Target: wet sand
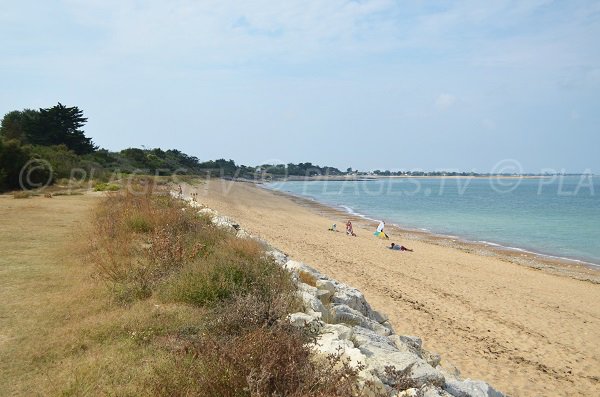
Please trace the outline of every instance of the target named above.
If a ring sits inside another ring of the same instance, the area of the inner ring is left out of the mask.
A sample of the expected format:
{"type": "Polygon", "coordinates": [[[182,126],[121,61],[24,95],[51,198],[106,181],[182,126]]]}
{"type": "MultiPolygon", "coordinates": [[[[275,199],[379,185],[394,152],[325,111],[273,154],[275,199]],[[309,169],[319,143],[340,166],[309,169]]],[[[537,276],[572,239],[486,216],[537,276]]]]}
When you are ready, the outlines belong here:
{"type": "Polygon", "coordinates": [[[550,261],[537,261],[529,255],[518,256],[407,232],[399,229],[385,228],[391,239],[386,242],[373,236],[373,223],[323,206],[262,189],[249,183],[211,180],[195,189],[185,189],[198,192],[198,201],[236,220],[247,231],[266,240],[295,259],[303,261],[332,277],[360,289],[375,308],[387,314],[398,333],[422,336],[426,348],[441,354],[443,367],[459,367],[463,377],[478,378],[513,396],[600,396],[600,288],[598,270],[550,261]],[[358,237],[327,231],[330,225],[335,222],[341,230],[348,217],[352,219],[358,237]],[[413,253],[393,251],[386,248],[391,240],[414,249],[413,253]]]}

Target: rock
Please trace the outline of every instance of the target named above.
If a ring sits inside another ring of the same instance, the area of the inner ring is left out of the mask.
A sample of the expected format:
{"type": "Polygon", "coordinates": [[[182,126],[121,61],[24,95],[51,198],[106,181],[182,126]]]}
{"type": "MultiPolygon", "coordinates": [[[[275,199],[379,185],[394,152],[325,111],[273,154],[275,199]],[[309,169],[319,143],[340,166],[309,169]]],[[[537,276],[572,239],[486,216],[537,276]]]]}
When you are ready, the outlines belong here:
{"type": "Polygon", "coordinates": [[[354,334],[353,329],[344,325],[340,324],[325,324],[321,332],[324,333],[330,333],[335,334],[338,339],[343,339],[350,340],[354,334]]]}
{"type": "Polygon", "coordinates": [[[394,397],[418,397],[419,393],[419,389],[415,388],[410,388],[408,389],[400,392],[394,397]]]}
{"type": "MultiPolygon", "coordinates": [[[[411,353],[423,358],[421,350],[418,345],[410,339],[406,339],[408,338],[404,336],[396,335],[391,335],[387,337],[394,345],[398,350],[411,353]]],[[[411,338],[413,337],[407,337],[411,338]]]]}
{"type": "Polygon", "coordinates": [[[340,304],[338,305],[333,305],[330,310],[331,318],[334,323],[343,323],[354,326],[360,326],[371,330],[380,335],[386,336],[392,334],[391,330],[376,322],[366,317],[358,311],[344,304],[340,304]]]}
{"type": "Polygon", "coordinates": [[[336,290],[336,289],[334,285],[331,281],[322,279],[320,279],[316,281],[316,287],[319,289],[330,291],[331,295],[335,294],[336,290]]]}
{"type": "Polygon", "coordinates": [[[360,364],[365,364],[365,356],[361,353],[359,349],[355,348],[351,341],[347,339],[340,339],[340,334],[335,331],[332,332],[322,333],[317,337],[314,349],[323,354],[328,355],[330,354],[339,355],[343,358],[347,358],[350,359],[350,364],[354,369],[360,364]]]}
{"type": "Polygon", "coordinates": [[[316,270],[305,264],[304,263],[292,260],[289,260],[285,263],[284,268],[289,271],[298,272],[302,271],[311,275],[316,279],[318,279],[322,277],[322,275],[316,270]]]}
{"type": "Polygon", "coordinates": [[[200,215],[208,216],[212,218],[213,217],[218,215],[218,213],[214,210],[210,208],[203,208],[196,212],[200,215]]]}
{"type": "Polygon", "coordinates": [[[496,390],[486,382],[467,379],[463,381],[452,379],[446,381],[444,388],[449,394],[455,397],[504,397],[504,394],[496,390]]]}
{"type": "Polygon", "coordinates": [[[356,326],[352,328],[353,332],[353,338],[355,342],[355,346],[360,348],[361,346],[369,344],[373,345],[385,350],[396,351],[398,350],[388,337],[382,336],[378,334],[372,330],[360,326],[356,326]]]}
{"type": "Polygon", "coordinates": [[[297,284],[299,292],[300,291],[301,291],[309,293],[311,296],[316,297],[317,297],[318,289],[305,283],[299,282],[297,284]]]}
{"type": "Polygon", "coordinates": [[[330,313],[328,309],[323,305],[321,301],[314,296],[308,292],[304,291],[298,291],[299,295],[303,301],[306,310],[311,310],[317,313],[320,313],[320,317],[324,319],[329,319],[330,313]]]}
{"type": "Polygon", "coordinates": [[[455,366],[452,364],[446,362],[444,365],[439,364],[436,368],[437,369],[443,373],[447,381],[450,379],[457,380],[461,380],[461,373],[459,369],[455,366]]]}
{"type": "Polygon", "coordinates": [[[284,267],[287,261],[288,261],[288,257],[283,252],[273,249],[268,251],[267,250],[267,255],[273,258],[273,259],[279,266],[284,267]]]}
{"type": "Polygon", "coordinates": [[[302,312],[298,312],[289,315],[288,318],[291,324],[298,327],[302,327],[311,322],[314,321],[314,318],[302,312]]]}
{"type": "Polygon", "coordinates": [[[252,237],[249,233],[242,229],[239,229],[236,234],[236,237],[240,239],[251,239],[252,237]]]}
{"type": "Polygon", "coordinates": [[[418,350],[422,350],[422,339],[416,336],[402,335],[400,335],[399,338],[402,342],[411,346],[418,350]]]}
{"type": "Polygon", "coordinates": [[[382,323],[386,322],[388,319],[388,317],[384,314],[380,313],[379,311],[373,310],[371,312],[371,316],[369,317],[375,321],[376,321],[381,324],[382,323]]]}
{"type": "Polygon", "coordinates": [[[325,305],[329,304],[331,301],[331,299],[332,295],[330,291],[322,289],[318,289],[316,293],[316,297],[325,305]]]}
{"type": "Polygon", "coordinates": [[[298,312],[288,315],[289,322],[293,325],[300,328],[304,328],[312,335],[316,335],[320,333],[324,326],[324,323],[305,313],[298,312]]]}
{"type": "Polygon", "coordinates": [[[425,397],[452,397],[451,395],[441,388],[427,385],[426,385],[419,389],[420,396],[425,397]]]}
{"type": "Polygon", "coordinates": [[[435,368],[439,365],[441,361],[441,357],[438,353],[426,351],[427,350],[421,350],[422,354],[421,357],[430,365],[435,368]]]}
{"type": "Polygon", "coordinates": [[[212,217],[212,223],[216,226],[222,228],[231,228],[235,230],[239,230],[239,225],[235,223],[228,218],[223,216],[222,216],[217,215],[212,217]]]}
{"type": "Polygon", "coordinates": [[[346,305],[359,312],[366,317],[370,317],[372,310],[370,306],[366,301],[363,294],[358,290],[343,284],[339,284],[332,298],[333,304],[346,305]]]}
{"type": "Polygon", "coordinates": [[[367,360],[367,364],[381,381],[385,384],[393,387],[397,384],[398,379],[387,371],[386,367],[393,366],[396,371],[404,371],[410,369],[406,376],[405,381],[415,387],[421,387],[422,385],[429,384],[435,386],[443,386],[445,382],[443,374],[412,353],[383,349],[373,344],[364,344],[358,348],[365,356],[367,360]]]}

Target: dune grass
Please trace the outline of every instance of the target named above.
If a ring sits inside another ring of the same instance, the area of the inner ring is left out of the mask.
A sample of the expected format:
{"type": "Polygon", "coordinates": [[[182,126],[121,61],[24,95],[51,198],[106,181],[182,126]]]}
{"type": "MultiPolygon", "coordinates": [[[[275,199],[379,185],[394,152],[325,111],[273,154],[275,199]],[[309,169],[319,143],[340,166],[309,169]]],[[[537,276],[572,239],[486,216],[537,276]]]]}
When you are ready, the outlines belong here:
{"type": "Polygon", "coordinates": [[[358,394],[357,371],[335,355],[323,360],[315,360],[306,344],[310,339],[302,330],[290,326],[284,317],[300,308],[290,276],[265,256],[264,247],[256,241],[238,239],[231,233],[218,229],[178,201],[166,195],[119,192],[57,197],[51,201],[38,196],[26,201],[0,198],[0,276],[0,373],[0,395],[121,396],[350,396],[358,394]]]}

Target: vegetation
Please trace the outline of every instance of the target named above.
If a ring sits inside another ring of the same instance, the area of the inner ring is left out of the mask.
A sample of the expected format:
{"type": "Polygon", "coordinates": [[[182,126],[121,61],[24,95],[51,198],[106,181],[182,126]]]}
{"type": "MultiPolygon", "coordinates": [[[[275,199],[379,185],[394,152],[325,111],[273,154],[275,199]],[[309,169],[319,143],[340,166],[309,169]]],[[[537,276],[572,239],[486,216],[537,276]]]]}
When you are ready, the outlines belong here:
{"type": "Polygon", "coordinates": [[[311,337],[287,322],[286,315],[301,309],[291,277],[265,255],[264,247],[256,241],[236,238],[234,234],[217,228],[207,219],[186,210],[183,204],[167,195],[133,194],[124,192],[110,195],[100,206],[95,222],[90,259],[96,265],[98,279],[104,281],[118,304],[136,308],[142,302],[168,306],[171,314],[193,310],[201,311],[203,315],[173,324],[150,319],[128,332],[135,344],[156,349],[163,361],[150,360],[147,379],[140,383],[136,392],[146,395],[293,396],[346,396],[359,395],[358,370],[352,368],[338,356],[333,355],[322,361],[315,361],[307,344],[311,337]]]}

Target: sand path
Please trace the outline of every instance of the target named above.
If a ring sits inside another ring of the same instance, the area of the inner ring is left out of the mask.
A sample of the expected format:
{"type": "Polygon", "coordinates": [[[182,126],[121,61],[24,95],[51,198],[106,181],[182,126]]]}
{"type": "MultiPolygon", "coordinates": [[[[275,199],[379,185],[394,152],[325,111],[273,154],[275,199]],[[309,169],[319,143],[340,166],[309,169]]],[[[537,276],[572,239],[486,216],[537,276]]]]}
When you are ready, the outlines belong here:
{"type": "Polygon", "coordinates": [[[367,222],[355,223],[356,238],[326,230],[333,221],[343,228],[344,219],[335,210],[324,215],[318,211],[298,204],[292,200],[246,183],[235,183],[213,180],[196,189],[199,201],[235,219],[248,231],[268,241],[294,258],[305,262],[332,277],[360,289],[375,308],[387,314],[398,333],[417,335],[423,338],[425,347],[442,355],[444,367],[457,366],[464,377],[483,379],[513,396],[587,396],[600,395],[600,285],[548,273],[508,262],[499,258],[482,256],[447,247],[419,241],[406,241],[398,231],[388,230],[392,240],[409,246],[416,252],[406,253],[386,250],[387,243],[374,237],[367,222]]]}

